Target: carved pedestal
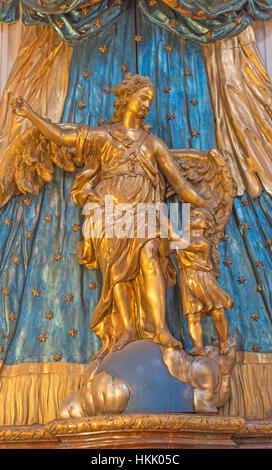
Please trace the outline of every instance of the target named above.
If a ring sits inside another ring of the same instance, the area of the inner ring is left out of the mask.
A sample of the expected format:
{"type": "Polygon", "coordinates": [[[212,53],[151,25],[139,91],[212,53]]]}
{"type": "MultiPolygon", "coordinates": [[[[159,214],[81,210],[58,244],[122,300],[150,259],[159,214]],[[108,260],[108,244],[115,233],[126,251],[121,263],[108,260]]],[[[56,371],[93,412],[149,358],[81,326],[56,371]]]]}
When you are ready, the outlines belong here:
{"type": "Polygon", "coordinates": [[[260,421],[248,421],[238,417],[226,417],[196,414],[123,414],[103,417],[92,417],[70,420],[55,420],[44,425],[0,427],[0,449],[237,449],[272,448],[272,420],[260,421]]]}

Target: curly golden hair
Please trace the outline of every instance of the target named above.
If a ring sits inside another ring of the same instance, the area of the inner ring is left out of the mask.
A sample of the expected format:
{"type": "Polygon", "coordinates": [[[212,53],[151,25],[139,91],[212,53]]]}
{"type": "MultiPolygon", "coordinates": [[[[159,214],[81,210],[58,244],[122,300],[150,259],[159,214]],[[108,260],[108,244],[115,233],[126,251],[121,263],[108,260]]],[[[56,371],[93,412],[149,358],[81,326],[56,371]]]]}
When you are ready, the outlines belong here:
{"type": "Polygon", "coordinates": [[[128,102],[130,96],[137,91],[141,89],[146,87],[150,88],[154,91],[154,87],[149,77],[130,73],[127,73],[124,78],[123,82],[116,85],[113,90],[114,94],[117,98],[117,100],[114,104],[114,114],[112,118],[108,123],[115,123],[120,122],[121,119],[128,102]]]}

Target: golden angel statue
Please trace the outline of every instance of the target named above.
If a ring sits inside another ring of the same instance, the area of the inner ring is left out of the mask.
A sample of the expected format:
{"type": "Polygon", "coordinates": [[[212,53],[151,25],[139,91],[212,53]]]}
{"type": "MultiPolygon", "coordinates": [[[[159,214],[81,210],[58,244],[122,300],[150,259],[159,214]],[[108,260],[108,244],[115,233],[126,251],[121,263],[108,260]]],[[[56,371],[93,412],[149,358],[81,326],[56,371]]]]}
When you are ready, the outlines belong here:
{"type": "MultiPolygon", "coordinates": [[[[15,113],[31,120],[35,127],[16,140],[9,150],[15,160],[13,174],[9,175],[11,194],[18,192],[37,194],[42,186],[52,180],[55,164],[67,171],[74,171],[77,166],[84,165],[83,169],[76,177],[71,192],[76,204],[83,208],[89,203],[97,204],[105,216],[105,197],[111,195],[114,207],[125,203],[131,206],[161,202],[165,200],[165,195],[174,191],[182,202],[189,202],[195,208],[203,208],[214,213],[217,221],[217,228],[214,240],[214,254],[231,210],[233,193],[230,179],[226,177],[227,171],[221,156],[216,150],[208,152],[174,150],[170,151],[162,140],[151,133],[151,127],[143,121],[148,115],[154,96],[154,87],[149,78],[138,75],[127,74],[122,82],[114,87],[114,93],[117,99],[113,117],[108,124],[101,122],[99,126],[92,128],[82,125],[69,124],[65,125],[53,123],[37,114],[22,97],[12,101],[12,108],[15,113]]],[[[156,226],[154,231],[147,236],[126,238],[107,237],[103,227],[100,237],[85,237],[77,246],[78,261],[90,269],[99,268],[102,274],[103,283],[101,296],[94,313],[91,328],[100,338],[103,345],[97,356],[103,357],[108,353],[122,348],[127,344],[138,339],[150,339],[165,347],[182,348],[181,344],[169,332],[165,318],[166,288],[176,283],[176,270],[169,245],[156,226]]],[[[146,221],[143,217],[136,225],[143,224],[141,233],[146,233],[146,221]]]]}

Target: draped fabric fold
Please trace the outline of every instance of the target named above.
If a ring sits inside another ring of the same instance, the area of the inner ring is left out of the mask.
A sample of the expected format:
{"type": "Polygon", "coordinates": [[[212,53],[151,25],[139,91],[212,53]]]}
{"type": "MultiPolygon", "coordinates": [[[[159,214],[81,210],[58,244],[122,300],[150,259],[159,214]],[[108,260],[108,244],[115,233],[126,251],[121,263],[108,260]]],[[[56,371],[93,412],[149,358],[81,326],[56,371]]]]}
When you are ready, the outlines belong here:
{"type": "Polygon", "coordinates": [[[0,95],[1,97],[9,75],[9,73],[16,58],[18,53],[19,48],[21,44],[23,33],[25,27],[21,21],[12,24],[4,23],[0,23],[0,95]]]}
{"type": "Polygon", "coordinates": [[[61,119],[67,91],[69,76],[69,68],[73,50],[70,46],[62,42],[60,38],[51,27],[40,27],[26,28],[24,36],[17,57],[4,90],[0,107],[0,155],[2,156],[0,165],[1,181],[0,191],[7,201],[13,192],[14,162],[10,159],[4,157],[10,145],[18,135],[23,133],[32,126],[29,120],[17,118],[10,110],[10,105],[12,98],[22,95],[38,112],[57,122],[61,119]]]}
{"type": "MultiPolygon", "coordinates": [[[[154,1],[146,0],[138,0],[137,5],[142,9],[152,22],[164,25],[178,35],[203,43],[207,43],[217,39],[234,36],[243,31],[247,26],[255,21],[268,19],[272,17],[272,0],[261,1],[257,0],[227,0],[223,2],[218,0],[209,1],[205,0],[192,1],[178,0],[158,0],[154,1]]],[[[45,25],[52,24],[63,39],[72,42],[87,35],[92,34],[99,28],[103,28],[112,18],[116,17],[126,9],[130,0],[73,0],[67,4],[60,0],[53,0],[49,2],[37,2],[37,0],[21,0],[22,17],[25,24],[30,25],[36,24],[45,25]]],[[[0,21],[10,22],[18,20],[20,14],[19,7],[19,0],[7,0],[0,5],[0,21]]]]}
{"type": "Polygon", "coordinates": [[[238,36],[204,46],[204,51],[215,116],[217,143],[219,149],[228,155],[233,177],[237,185],[237,194],[242,195],[246,189],[250,196],[254,198],[261,195],[263,188],[272,196],[272,86],[262,58],[257,45],[253,28],[249,27],[238,36]]]}

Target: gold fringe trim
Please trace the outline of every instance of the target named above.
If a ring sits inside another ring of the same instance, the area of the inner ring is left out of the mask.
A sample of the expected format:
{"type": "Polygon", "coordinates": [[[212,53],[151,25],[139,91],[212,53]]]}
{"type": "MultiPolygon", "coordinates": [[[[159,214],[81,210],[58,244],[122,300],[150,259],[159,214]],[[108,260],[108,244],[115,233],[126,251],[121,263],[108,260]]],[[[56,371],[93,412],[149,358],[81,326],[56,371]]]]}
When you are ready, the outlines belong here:
{"type": "Polygon", "coordinates": [[[88,364],[56,363],[30,363],[10,366],[5,366],[1,374],[0,387],[0,421],[1,425],[17,425],[44,424],[60,417],[59,412],[60,404],[66,396],[76,391],[86,384],[87,370],[88,364]]]}
{"type": "MultiPolygon", "coordinates": [[[[267,419],[272,418],[272,362],[267,360],[262,362],[258,362],[258,354],[248,353],[250,355],[251,363],[248,361],[237,363],[232,373],[231,380],[231,396],[228,404],[220,411],[223,416],[239,416],[249,420],[262,419],[267,419]]],[[[267,353],[267,355],[263,354],[262,356],[269,356],[267,353]]]]}

